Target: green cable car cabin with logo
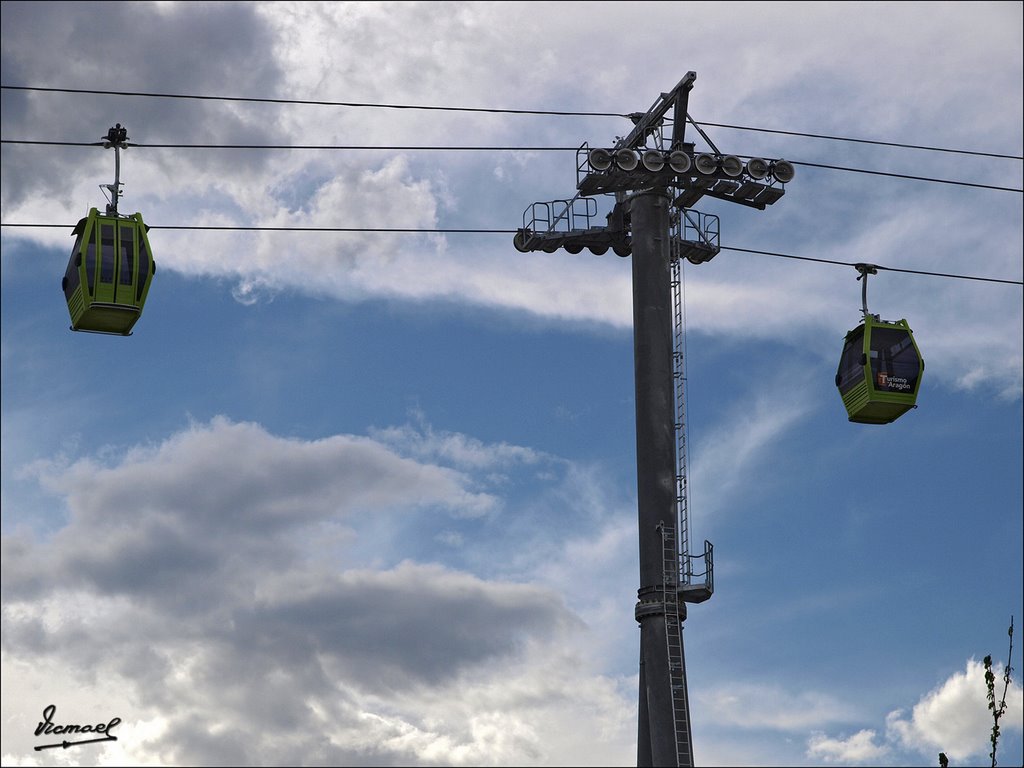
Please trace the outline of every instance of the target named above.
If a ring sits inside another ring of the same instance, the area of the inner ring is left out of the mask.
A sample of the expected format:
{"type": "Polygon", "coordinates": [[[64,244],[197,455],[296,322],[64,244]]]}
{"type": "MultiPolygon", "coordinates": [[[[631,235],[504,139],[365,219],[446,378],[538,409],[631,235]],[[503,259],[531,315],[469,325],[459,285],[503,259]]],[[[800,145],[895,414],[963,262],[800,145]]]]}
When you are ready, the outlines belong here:
{"type": "Polygon", "coordinates": [[[87,216],[79,221],[72,233],[76,239],[62,284],[70,315],[72,330],[128,336],[140,316],[156,269],[147,235],[148,228],[139,212],[125,217],[112,212],[102,214],[95,208],[91,208],[87,216]]]}
{"type": "Polygon", "coordinates": [[[847,333],[835,381],[851,422],[870,424],[886,424],[894,421],[907,411],[916,407],[916,401],[925,365],[906,319],[894,322],[883,321],[876,315],[865,314],[864,321],[856,328],[847,333]]]}

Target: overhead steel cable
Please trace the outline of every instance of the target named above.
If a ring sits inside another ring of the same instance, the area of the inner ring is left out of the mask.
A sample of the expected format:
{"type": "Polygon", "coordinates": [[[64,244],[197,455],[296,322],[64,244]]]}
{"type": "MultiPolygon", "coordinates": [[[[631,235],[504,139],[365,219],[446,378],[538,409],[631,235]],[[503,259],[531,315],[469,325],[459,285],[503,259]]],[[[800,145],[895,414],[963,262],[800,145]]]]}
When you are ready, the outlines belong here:
{"type": "MultiPolygon", "coordinates": [[[[323,232],[346,233],[469,234],[491,234],[514,235],[519,230],[511,229],[456,228],[438,228],[432,229],[418,228],[316,227],[290,226],[201,225],[146,225],[149,230],[184,230],[272,232],[323,232]]],[[[911,274],[1024,286],[1024,281],[890,267],[873,264],[876,269],[911,274]]],[[[721,250],[725,250],[841,266],[856,267],[858,263],[812,257],[806,257],[789,254],[737,247],[721,246],[721,250]]],[[[0,222],[0,227],[25,228],[50,228],[73,229],[69,225],[17,223],[0,222]]]]}
{"type": "Polygon", "coordinates": [[[839,166],[802,161],[790,160],[793,165],[880,176],[895,178],[969,187],[1019,193],[1024,193],[1024,188],[1017,188],[983,184],[979,183],[919,176],[872,170],[839,166]]]}
{"type": "Polygon", "coordinates": [[[300,105],[398,109],[403,110],[421,110],[486,113],[537,115],[619,117],[627,118],[629,114],[601,112],[492,108],[455,107],[431,105],[389,104],[358,102],[286,99],[261,97],[243,97],[137,92],[108,90],[76,89],[2,85],[2,89],[101,95],[175,99],[266,103],[300,105]]]}
{"type": "MultiPolygon", "coordinates": [[[[334,145],[268,145],[246,144],[159,144],[126,142],[125,148],[177,149],[283,150],[378,151],[487,151],[538,152],[555,151],[559,152],[578,151],[579,147],[444,146],[334,145]]],[[[1024,189],[956,180],[945,179],[839,166],[803,161],[789,160],[793,165],[919,181],[1009,192],[1024,193],[1024,189]]],[[[91,147],[103,146],[105,142],[78,142],[1,139],[0,144],[91,147]]]]}
{"type": "MultiPolygon", "coordinates": [[[[283,226],[211,225],[151,225],[147,223],[147,230],[182,230],[239,231],[290,231],[313,232],[337,232],[348,233],[355,232],[378,233],[419,233],[423,234],[452,233],[491,234],[514,234],[519,230],[499,229],[469,229],[463,228],[441,229],[409,228],[327,227],[283,226]]],[[[58,224],[2,223],[0,227],[29,228],[50,228],[73,229],[73,226],[58,224]]]]}
{"type": "MultiPolygon", "coordinates": [[[[110,95],[153,98],[248,102],[282,104],[442,111],[534,115],[612,117],[629,118],[630,113],[569,111],[525,109],[485,108],[355,102],[316,100],[200,95],[85,89],[75,89],[29,86],[0,85],[0,89],[96,95],[110,95]]],[[[699,121],[700,125],[730,129],[863,144],[1004,159],[1024,160],[1024,156],[978,151],[946,148],[915,144],[836,136],[815,133],[791,131],[699,121]]]]}
{"type": "MultiPolygon", "coordinates": [[[[390,145],[293,145],[227,144],[165,144],[124,142],[125,147],[172,149],[250,149],[273,150],[359,150],[407,151],[577,151],[580,147],[523,147],[501,146],[473,146],[413,145],[402,146],[390,145]]],[[[0,143],[7,144],[68,146],[88,147],[104,146],[106,142],[79,142],[0,139],[0,143]]]]}
{"type": "MultiPolygon", "coordinates": [[[[1024,281],[994,278],[919,270],[914,270],[902,268],[888,267],[876,264],[871,265],[880,270],[930,276],[950,278],[1024,286],[1024,281]]],[[[856,267],[858,263],[825,259],[817,257],[806,257],[754,249],[749,249],[738,247],[720,246],[721,250],[725,250],[797,260],[851,267],[856,267]]]]}
{"type": "Polygon", "coordinates": [[[1001,159],[1024,160],[1024,156],[948,148],[875,140],[782,130],[741,126],[703,121],[699,121],[701,125],[736,130],[775,134],[817,139],[891,147],[896,148],[968,155],[1001,159]]]}

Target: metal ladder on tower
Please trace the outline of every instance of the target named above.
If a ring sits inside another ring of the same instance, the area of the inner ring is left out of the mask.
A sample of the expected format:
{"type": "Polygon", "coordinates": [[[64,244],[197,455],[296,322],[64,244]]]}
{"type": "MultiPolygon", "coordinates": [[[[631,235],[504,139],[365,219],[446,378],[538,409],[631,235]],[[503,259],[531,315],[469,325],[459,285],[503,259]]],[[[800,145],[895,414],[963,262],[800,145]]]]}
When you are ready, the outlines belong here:
{"type": "Polygon", "coordinates": [[[692,568],[689,559],[688,459],[687,454],[685,364],[685,328],[681,246],[683,242],[681,236],[672,238],[670,250],[671,264],[671,285],[673,312],[673,366],[675,417],[674,430],[676,442],[676,496],[680,561],[683,585],[689,585],[692,568]]]}
{"type": "Polygon", "coordinates": [[[689,768],[693,765],[692,742],[685,663],[682,645],[682,633],[679,596],[679,553],[677,549],[674,525],[663,522],[660,527],[663,544],[663,597],[669,673],[677,760],[676,765],[689,768]]]}
{"type": "MultiPolygon", "coordinates": [[[[689,499],[686,410],[685,331],[682,267],[683,258],[698,264],[718,252],[717,228],[713,229],[709,238],[704,217],[697,213],[683,210],[676,220],[670,248],[673,313],[673,363],[676,453],[676,519],[660,526],[663,544],[663,598],[677,765],[693,768],[692,735],[687,680],[682,642],[682,622],[686,617],[686,602],[698,603],[707,600],[713,592],[712,546],[706,541],[702,555],[691,555],[689,533],[689,499]],[[704,559],[703,583],[694,583],[692,560],[698,556],[704,559]]],[[[708,220],[715,226],[718,220],[708,216],[708,220]]]]}

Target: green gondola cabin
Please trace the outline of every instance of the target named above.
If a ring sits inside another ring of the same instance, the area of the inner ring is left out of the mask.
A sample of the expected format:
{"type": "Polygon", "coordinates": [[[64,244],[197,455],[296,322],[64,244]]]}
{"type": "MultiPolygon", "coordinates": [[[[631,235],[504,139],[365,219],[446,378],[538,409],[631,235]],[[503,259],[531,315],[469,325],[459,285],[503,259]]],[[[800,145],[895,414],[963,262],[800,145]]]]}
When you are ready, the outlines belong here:
{"type": "Polygon", "coordinates": [[[866,315],[863,323],[847,333],[835,381],[851,422],[870,424],[889,424],[911,409],[916,408],[916,401],[925,364],[906,319],[894,322],[879,320],[878,315],[866,315]]]}
{"type": "Polygon", "coordinates": [[[96,208],[91,208],[87,216],[79,221],[72,233],[76,239],[62,284],[70,315],[72,330],[128,336],[140,316],[156,269],[147,235],[148,228],[139,213],[123,216],[110,212],[101,215],[96,208]]]}

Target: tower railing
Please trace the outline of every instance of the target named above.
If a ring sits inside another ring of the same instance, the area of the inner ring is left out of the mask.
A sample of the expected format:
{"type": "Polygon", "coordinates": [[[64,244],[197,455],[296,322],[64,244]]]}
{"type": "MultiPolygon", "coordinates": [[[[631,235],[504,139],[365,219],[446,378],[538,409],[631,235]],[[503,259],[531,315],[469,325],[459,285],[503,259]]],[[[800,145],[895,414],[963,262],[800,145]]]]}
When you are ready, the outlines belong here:
{"type": "Polygon", "coordinates": [[[593,198],[577,196],[571,199],[567,199],[532,203],[523,213],[523,228],[531,232],[568,232],[591,229],[591,220],[597,215],[597,202],[593,198]]]}

